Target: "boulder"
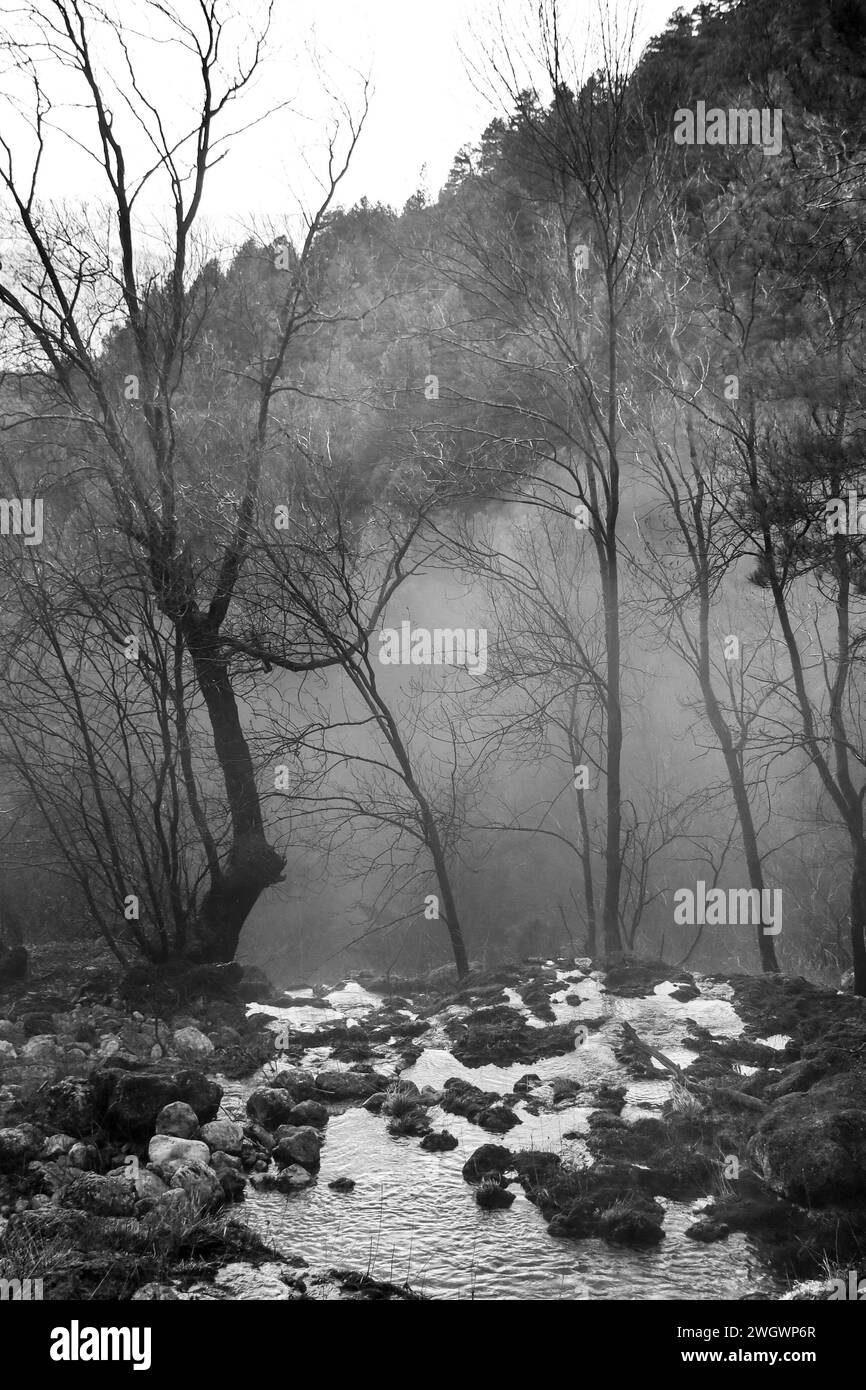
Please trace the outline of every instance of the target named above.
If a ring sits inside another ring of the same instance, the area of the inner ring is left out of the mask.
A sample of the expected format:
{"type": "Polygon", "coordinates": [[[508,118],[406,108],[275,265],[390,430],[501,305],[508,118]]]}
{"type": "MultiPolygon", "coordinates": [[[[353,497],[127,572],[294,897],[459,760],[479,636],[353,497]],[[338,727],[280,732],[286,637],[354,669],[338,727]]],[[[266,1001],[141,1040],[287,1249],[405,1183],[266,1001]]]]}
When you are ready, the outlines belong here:
{"type": "Polygon", "coordinates": [[[202,1059],[210,1056],[215,1051],[214,1042],[196,1027],[184,1027],[175,1032],[173,1036],[173,1048],[180,1056],[194,1060],[202,1059]]]}
{"type": "Polygon", "coordinates": [[[156,1118],[166,1105],[180,1098],[178,1088],[171,1075],[152,1072],[131,1072],[110,1070],[94,1078],[99,1089],[99,1099],[105,1100],[105,1124],[110,1133],[132,1139],[146,1138],[153,1134],[156,1118]]]}
{"type": "Polygon", "coordinates": [[[452,1150],[458,1147],[458,1139],[447,1131],[442,1131],[429,1133],[421,1139],[420,1148],[430,1152],[443,1152],[452,1150]]]}
{"type": "Polygon", "coordinates": [[[32,1126],[23,1125],[0,1129],[0,1169],[7,1169],[19,1167],[36,1156],[40,1146],[32,1126]]]}
{"type": "Polygon", "coordinates": [[[186,1139],[191,1139],[195,1137],[199,1128],[199,1123],[195,1111],[184,1101],[173,1101],[162,1108],[156,1118],[155,1125],[155,1130],[158,1134],[186,1139]]]}
{"type": "Polygon", "coordinates": [[[94,1172],[82,1172],[73,1177],[62,1192],[62,1204],[97,1216],[126,1217],[133,1214],[136,1197],[134,1184],[126,1178],[99,1174],[94,1172]]]}
{"type": "Polygon", "coordinates": [[[67,1155],[76,1143],[74,1136],[64,1134],[54,1134],[45,1139],[40,1159],[50,1160],[67,1155]]]}
{"type": "Polygon", "coordinates": [[[68,1152],[67,1159],[70,1167],[88,1171],[96,1171],[100,1166],[100,1157],[98,1148],[93,1144],[86,1144],[81,1141],[76,1141],[68,1152]]]}
{"type": "Polygon", "coordinates": [[[296,1102],[288,1089],[271,1086],[257,1088],[248,1097],[246,1109],[252,1120],[267,1130],[274,1130],[281,1124],[289,1123],[291,1114],[296,1102]]]}
{"type": "Polygon", "coordinates": [[[277,1145],[273,1155],[275,1161],[280,1168],[295,1164],[308,1168],[318,1167],[320,1160],[320,1151],[323,1140],[318,1131],[311,1126],[296,1127],[288,1126],[280,1126],[276,1133],[277,1145]]]}
{"type": "Polygon", "coordinates": [[[374,1073],[361,1073],[350,1071],[321,1071],[316,1078],[317,1090],[330,1099],[342,1100],[349,1099],[366,1099],[387,1086],[387,1078],[374,1073]]]}
{"type": "Polygon", "coordinates": [[[48,1087],[42,1099],[42,1111],[48,1123],[65,1134],[80,1136],[92,1133],[97,1126],[97,1117],[93,1086],[89,1080],[66,1078],[48,1087]]]}
{"type": "Polygon", "coordinates": [[[353,1191],[356,1185],[354,1180],[346,1176],[341,1176],[328,1183],[328,1187],[333,1190],[342,1193],[347,1193],[353,1191]]]}
{"type": "Polygon", "coordinates": [[[802,1206],[840,1205],[866,1196],[866,1082],[857,1074],[847,1073],[820,1080],[805,1093],[793,1093],[777,1099],[749,1141],[747,1153],[771,1190],[802,1206]]]}
{"type": "Polygon", "coordinates": [[[175,1190],[182,1190],[199,1210],[212,1210],[222,1204],[224,1196],[221,1180],[207,1162],[192,1159],[183,1162],[176,1167],[170,1179],[170,1189],[175,1190]]]}
{"type": "Polygon", "coordinates": [[[316,1097],[316,1082],[312,1072],[306,1069],[291,1067],[284,1067],[267,1081],[270,1088],[282,1089],[291,1093],[294,1102],[316,1097]]]}
{"type": "Polygon", "coordinates": [[[549,1234],[554,1237],[581,1238],[592,1236],[596,1230],[598,1214],[593,1202],[585,1198],[579,1198],[572,1202],[566,1210],[553,1216],[547,1228],[549,1234]]]}
{"type": "Polygon", "coordinates": [[[709,1243],[726,1238],[730,1230],[729,1226],[725,1223],[709,1219],[705,1219],[687,1228],[685,1232],[686,1237],[704,1243],[709,1243]]]}
{"type": "Polygon", "coordinates": [[[644,1246],[659,1243],[665,1236],[662,1226],[664,1215],[664,1208],[649,1196],[631,1195],[626,1199],[615,1203],[601,1214],[598,1225],[599,1232],[608,1243],[644,1246]]]}
{"type": "Polygon", "coordinates": [[[9,1063],[14,1062],[17,1058],[17,1053],[14,1045],[10,1042],[0,1038],[0,1063],[9,1063]]]}
{"type": "Polygon", "coordinates": [[[241,1155],[244,1135],[242,1126],[228,1119],[217,1119],[201,1127],[201,1138],[208,1146],[211,1151],[219,1150],[226,1154],[241,1155]]]}
{"type": "Polygon", "coordinates": [[[298,1126],[312,1126],[318,1128],[324,1128],[329,1122],[329,1113],[325,1106],[314,1100],[304,1100],[295,1105],[290,1113],[289,1123],[298,1126]]]}
{"type": "Polygon", "coordinates": [[[310,1185],[313,1180],[312,1175],[301,1165],[289,1165],[281,1170],[272,1181],[277,1190],[286,1193],[301,1190],[310,1185]]]}
{"type": "Polygon", "coordinates": [[[198,1070],[192,1069],[183,1069],[175,1072],[175,1082],[180,1092],[179,1099],[187,1103],[195,1112],[200,1125],[216,1119],[223,1095],[223,1091],[221,1086],[198,1070]]]}
{"type": "Polygon", "coordinates": [[[175,1160],[179,1160],[184,1163],[195,1162],[208,1163],[210,1154],[207,1144],[198,1140],[184,1139],[176,1136],[157,1134],[151,1138],[148,1147],[148,1162],[161,1166],[175,1160]]]}
{"type": "Polygon", "coordinates": [[[21,1058],[24,1060],[48,1064],[60,1061],[62,1053],[54,1036],[47,1034],[38,1034],[29,1038],[21,1050],[21,1058]]]}
{"type": "Polygon", "coordinates": [[[479,1182],[484,1176],[508,1171],[514,1168],[514,1156],[510,1151],[502,1146],[491,1144],[484,1144],[475,1150],[463,1166],[462,1173],[465,1180],[470,1183],[479,1182]]]}
{"type": "Polygon", "coordinates": [[[222,1098],[222,1088],[196,1070],[182,1070],[173,1074],[155,1070],[133,1071],[112,1068],[95,1074],[92,1080],[97,1089],[96,1102],[104,1114],[104,1123],[109,1132],[127,1139],[144,1139],[153,1134],[157,1117],[164,1107],[176,1101],[183,1101],[194,1111],[200,1124],[215,1118],[222,1098]]]}
{"type": "Polygon", "coordinates": [[[507,1189],[489,1180],[483,1180],[475,1192],[475,1199],[477,1204],[484,1209],[488,1210],[509,1208],[515,1200],[515,1195],[507,1189]]]}

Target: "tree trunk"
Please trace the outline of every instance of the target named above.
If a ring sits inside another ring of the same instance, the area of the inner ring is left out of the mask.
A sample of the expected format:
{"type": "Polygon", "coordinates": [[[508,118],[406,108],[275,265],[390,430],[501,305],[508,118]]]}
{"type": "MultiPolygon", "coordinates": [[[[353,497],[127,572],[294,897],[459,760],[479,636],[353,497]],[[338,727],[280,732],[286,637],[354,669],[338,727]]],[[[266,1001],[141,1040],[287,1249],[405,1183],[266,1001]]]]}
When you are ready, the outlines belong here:
{"type": "Polygon", "coordinates": [[[850,897],[851,943],[854,974],[854,993],[859,996],[866,996],[866,847],[861,839],[854,844],[854,866],[852,874],[850,897]]]}
{"type": "Polygon", "coordinates": [[[450,939],[459,978],[464,978],[469,972],[469,965],[453,892],[450,882],[444,853],[435,823],[431,820],[425,827],[443,904],[445,920],[450,939]]]}
{"type": "Polygon", "coordinates": [[[196,940],[190,954],[204,962],[228,962],[233,960],[244,923],[264,889],[282,880],[286,860],[266,840],[252,758],[240,718],[225,659],[219,654],[217,635],[200,624],[186,635],[196,677],[208,712],[216,755],[223,775],[234,838],[225,863],[211,879],[194,933],[196,940]]]}
{"type": "Polygon", "coordinates": [[[597,948],[597,928],[590,842],[588,821],[583,791],[577,790],[579,820],[581,829],[582,845],[581,849],[584,886],[584,894],[587,912],[587,954],[594,959],[597,948]]]}

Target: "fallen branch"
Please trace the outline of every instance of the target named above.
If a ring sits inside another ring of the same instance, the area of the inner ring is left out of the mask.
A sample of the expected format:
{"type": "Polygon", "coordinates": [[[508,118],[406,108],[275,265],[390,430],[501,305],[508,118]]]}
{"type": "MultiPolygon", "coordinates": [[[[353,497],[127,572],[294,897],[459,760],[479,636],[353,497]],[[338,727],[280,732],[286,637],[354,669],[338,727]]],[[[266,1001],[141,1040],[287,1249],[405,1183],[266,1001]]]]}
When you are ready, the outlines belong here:
{"type": "Polygon", "coordinates": [[[716,1103],[723,1101],[735,1106],[763,1113],[768,1109],[766,1103],[756,1097],[725,1087],[711,1086],[688,1077],[686,1073],[662,1052],[642,1040],[631,1025],[622,1021],[621,1026],[625,1038],[642,1053],[659,1061],[663,1067],[671,1073],[675,1080],[685,1088],[699,1094],[716,1103]]]}

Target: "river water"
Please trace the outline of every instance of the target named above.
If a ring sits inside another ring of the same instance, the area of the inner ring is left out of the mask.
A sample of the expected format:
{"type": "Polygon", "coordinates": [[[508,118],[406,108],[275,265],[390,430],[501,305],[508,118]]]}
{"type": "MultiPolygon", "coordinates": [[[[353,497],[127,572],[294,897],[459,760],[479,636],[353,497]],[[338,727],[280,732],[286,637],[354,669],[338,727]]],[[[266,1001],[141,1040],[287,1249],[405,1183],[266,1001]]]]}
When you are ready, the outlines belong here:
{"type": "MultiPolygon", "coordinates": [[[[609,1245],[598,1239],[564,1240],[548,1236],[543,1218],[516,1185],[516,1202],[507,1211],[482,1211],[461,1172],[465,1160],[482,1143],[501,1142],[512,1148],[551,1150],[579,1166],[589,1161],[582,1139],[593,1106],[588,1098],[533,1117],[520,1104],[515,1112],[523,1122],[503,1139],[436,1107],[427,1112],[434,1129],[446,1128],[458,1138],[459,1148],[440,1155],[424,1151],[416,1138],[389,1136],[385,1118],[356,1107],[330,1117],[317,1182],[292,1196],[249,1189],[243,1208],[250,1224],[287,1259],[300,1257],[316,1269],[353,1268],[441,1299],[574,1300],[736,1300],[749,1293],[777,1299],[785,1289],[762,1264],[748,1238],[738,1234],[708,1245],[684,1237],[700,1203],[666,1201],[665,1240],[648,1250],[609,1245]],[[331,1191],[327,1183],[339,1176],[351,1177],[357,1186],[348,1194],[331,1191]]],[[[695,1057],[682,1043],[688,1017],[718,1037],[736,1036],[743,1027],[729,1001],[729,987],[695,978],[703,996],[684,1004],[668,998],[672,986],[661,985],[649,998],[625,999],[602,992],[602,976],[595,975],[568,985],[551,1001],[558,1021],[608,1017],[575,1051],[528,1066],[465,1068],[447,1050],[445,1033],[435,1026],[417,1041],[426,1048],[414,1066],[399,1073],[419,1085],[440,1088],[448,1077],[461,1076],[483,1088],[505,1093],[528,1070],[549,1082],[555,1077],[574,1078],[587,1090],[601,1081],[627,1086],[625,1120],[657,1114],[671,1087],[665,1074],[634,1082],[613,1055],[620,1021],[628,1020],[642,1037],[685,1068],[695,1057]],[[565,994],[580,994],[580,1005],[565,1004],[565,994]]],[[[338,1017],[360,1020],[382,1002],[354,984],[328,995],[329,1010],[300,1006],[284,1010],[254,1005],[302,1033],[338,1017]]],[[[221,1276],[222,1296],[266,1298],[287,1296],[272,1270],[253,1272],[234,1267],[221,1276]]],[[[225,1112],[241,1119],[249,1091],[263,1080],[261,1075],[242,1083],[223,1080],[225,1112]]],[[[303,1065],[336,1067],[324,1048],[307,1054],[303,1065]]],[[[517,995],[509,992],[509,1001],[535,1023],[517,995]]],[[[397,1072],[395,1066],[376,1058],[376,1070],[397,1072]]]]}

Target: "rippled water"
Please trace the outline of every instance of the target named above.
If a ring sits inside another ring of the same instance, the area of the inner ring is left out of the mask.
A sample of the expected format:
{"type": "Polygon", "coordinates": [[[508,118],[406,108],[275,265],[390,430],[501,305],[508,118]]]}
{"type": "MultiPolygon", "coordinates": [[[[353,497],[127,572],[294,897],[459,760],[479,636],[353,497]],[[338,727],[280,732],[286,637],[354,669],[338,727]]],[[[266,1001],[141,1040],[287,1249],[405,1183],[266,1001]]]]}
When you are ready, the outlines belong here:
{"type": "MultiPolygon", "coordinates": [[[[459,1148],[443,1155],[425,1152],[415,1138],[389,1136],[384,1118],[355,1107],[330,1118],[317,1183],[292,1196],[250,1190],[244,1206],[250,1223],[287,1257],[303,1257],[314,1268],[352,1267],[443,1299],[738,1299],[750,1292],[778,1298],[783,1287],[763,1269],[748,1239],[738,1234],[710,1246],[686,1239],[683,1232],[695,1219],[693,1204],[664,1201],[666,1240],[651,1249],[633,1250],[596,1240],[561,1241],[548,1235],[541,1215],[515,1185],[516,1200],[508,1211],[482,1212],[460,1170],[467,1157],[482,1143],[503,1142],[512,1148],[549,1149],[578,1165],[588,1161],[581,1138],[564,1138],[567,1132],[585,1133],[592,1106],[589,1101],[533,1116],[519,1104],[515,1112],[523,1122],[503,1139],[436,1107],[428,1112],[433,1128],[447,1128],[458,1138],[459,1148]],[[328,1189],[328,1182],[341,1175],[355,1179],[355,1191],[344,1195],[328,1189]]],[[[624,999],[602,993],[599,978],[587,978],[578,985],[566,984],[552,1002],[559,1021],[609,1015],[609,1019],[572,1053],[534,1063],[466,1069],[442,1046],[444,1035],[431,1034],[433,1043],[402,1077],[439,1088],[449,1076],[462,1076],[485,1089],[510,1091],[517,1077],[531,1070],[544,1080],[569,1076],[588,1088],[602,1081],[627,1085],[626,1120],[657,1112],[670,1090],[665,1074],[639,1081],[629,1080],[612,1052],[623,1019],[678,1064],[687,1067],[695,1055],[681,1045],[688,1017],[718,1036],[735,1036],[742,1028],[723,987],[703,982],[704,997],[683,1004],[669,999],[665,985],[648,998],[624,999]],[[565,993],[580,993],[580,1006],[565,1005],[565,993]]],[[[327,997],[331,1009],[267,1010],[300,1030],[317,1026],[330,1017],[359,1018],[382,1002],[354,985],[327,997]]],[[[253,1083],[226,1083],[226,1109],[240,1110],[253,1083]]],[[[256,1297],[285,1297],[272,1271],[260,1275],[256,1297]]],[[[325,1048],[304,1060],[319,1066],[328,1055],[325,1048]]],[[[376,1070],[394,1070],[376,1059],[376,1070]]]]}

